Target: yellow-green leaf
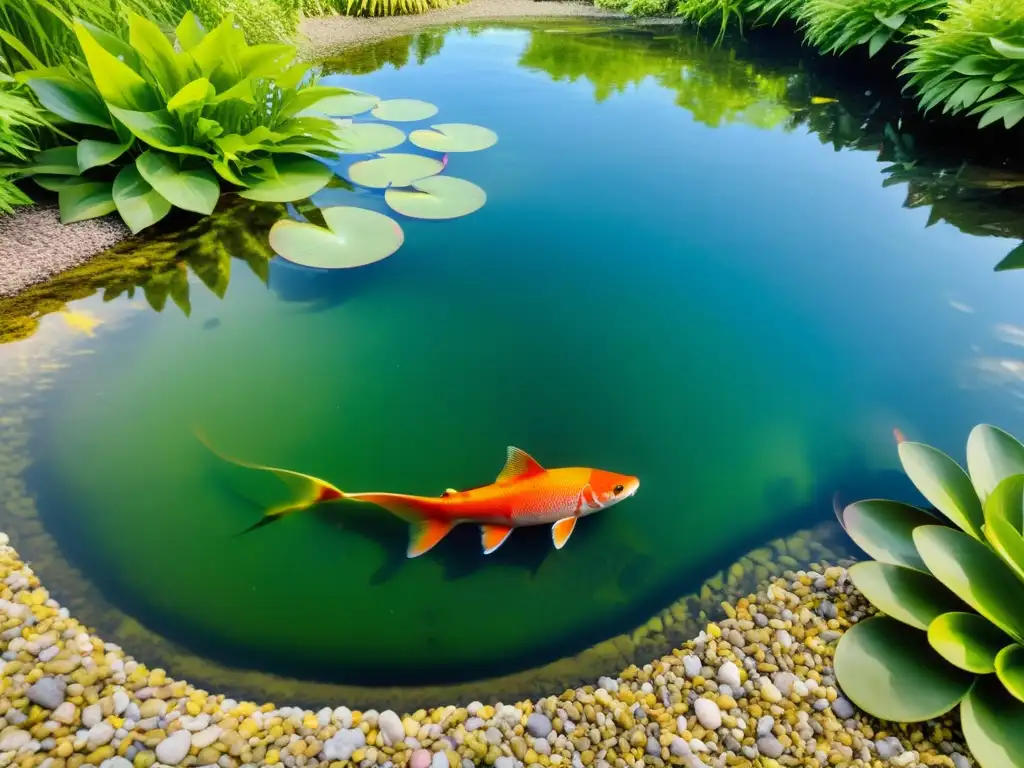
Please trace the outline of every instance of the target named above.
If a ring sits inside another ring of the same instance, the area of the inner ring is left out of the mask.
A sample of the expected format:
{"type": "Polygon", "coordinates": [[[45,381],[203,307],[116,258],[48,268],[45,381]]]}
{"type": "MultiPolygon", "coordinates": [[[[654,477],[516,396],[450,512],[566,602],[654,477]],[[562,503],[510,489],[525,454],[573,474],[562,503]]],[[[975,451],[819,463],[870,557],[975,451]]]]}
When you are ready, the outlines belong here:
{"type": "Polygon", "coordinates": [[[196,147],[185,144],[177,124],[166,111],[140,112],[120,109],[110,105],[110,112],[128,128],[133,135],[153,148],[173,153],[193,155],[211,159],[215,156],[196,147]]]}
{"type": "Polygon", "coordinates": [[[204,214],[212,213],[219,197],[220,187],[216,175],[206,167],[187,168],[182,165],[182,158],[169,154],[148,150],[136,159],[136,165],[142,177],[162,196],[179,208],[204,214]]]}
{"type": "Polygon", "coordinates": [[[111,127],[110,117],[104,102],[94,90],[86,84],[68,77],[54,77],[29,78],[26,83],[36,96],[42,106],[61,117],[72,122],[107,128],[111,127]]]}
{"type": "MultiPolygon", "coordinates": [[[[1024,446],[1007,432],[987,424],[981,424],[972,429],[967,442],[967,468],[977,494],[983,503],[1000,482],[1011,475],[1024,473],[1024,446]]],[[[1018,519],[1011,522],[1020,527],[1024,520],[1018,519]]]]}
{"type": "Polygon", "coordinates": [[[116,209],[112,196],[112,182],[84,182],[75,186],[62,189],[58,194],[58,199],[61,223],[68,224],[105,215],[116,209]]]}
{"type": "Polygon", "coordinates": [[[985,525],[985,535],[992,547],[1019,579],[1024,583],[1024,537],[1008,522],[1001,518],[994,518],[985,525]]]}
{"type": "Polygon", "coordinates": [[[995,660],[995,669],[998,677],[1008,692],[1020,701],[1024,702],[1024,646],[1013,644],[1001,650],[995,660]]]}
{"type": "Polygon", "coordinates": [[[945,613],[963,611],[968,607],[932,575],[902,566],[870,560],[857,563],[849,569],[849,576],[852,582],[878,610],[901,622],[920,630],[926,630],[935,619],[945,613]]]}
{"type": "Polygon", "coordinates": [[[932,647],[949,662],[960,669],[978,674],[988,674],[994,672],[996,658],[1000,651],[1006,644],[1008,639],[1005,633],[986,619],[975,613],[961,612],[950,612],[937,617],[928,627],[928,640],[932,647]]]}
{"type": "Polygon", "coordinates": [[[121,217],[134,234],[164,218],[172,208],[171,203],[161,195],[143,178],[136,165],[132,164],[122,169],[113,183],[112,194],[114,202],[121,217]]]}
{"type": "Polygon", "coordinates": [[[199,20],[190,9],[184,15],[175,30],[176,37],[183,51],[187,51],[193,48],[200,43],[205,36],[206,32],[199,20]]]}
{"type": "Polygon", "coordinates": [[[186,112],[199,107],[215,96],[215,89],[206,78],[198,78],[185,85],[170,98],[167,103],[167,109],[171,112],[186,112]]]}
{"type": "Polygon", "coordinates": [[[131,143],[123,144],[87,139],[82,139],[77,146],[77,162],[79,170],[83,173],[92,168],[110,164],[130,148],[131,143]]]}
{"type": "Polygon", "coordinates": [[[156,94],[141,76],[100,45],[86,28],[81,23],[76,23],[74,28],[95,83],[103,99],[110,105],[123,109],[142,111],[150,111],[158,108],[159,104],[156,94]]]}
{"type": "Polygon", "coordinates": [[[930,446],[920,443],[905,441],[898,446],[899,456],[905,472],[923,496],[943,514],[963,530],[976,538],[981,539],[981,527],[984,521],[981,504],[969,477],[959,465],[944,453],[930,446]]]}
{"type": "Polygon", "coordinates": [[[962,703],[960,711],[962,728],[971,754],[982,768],[1009,768],[1024,765],[1024,730],[1021,725],[1024,720],[1024,704],[1009,694],[996,676],[985,676],[979,678],[962,703]]]}
{"type": "Polygon", "coordinates": [[[187,80],[186,68],[168,39],[157,25],[135,13],[129,11],[129,42],[139,55],[165,94],[175,93],[187,80]]]}

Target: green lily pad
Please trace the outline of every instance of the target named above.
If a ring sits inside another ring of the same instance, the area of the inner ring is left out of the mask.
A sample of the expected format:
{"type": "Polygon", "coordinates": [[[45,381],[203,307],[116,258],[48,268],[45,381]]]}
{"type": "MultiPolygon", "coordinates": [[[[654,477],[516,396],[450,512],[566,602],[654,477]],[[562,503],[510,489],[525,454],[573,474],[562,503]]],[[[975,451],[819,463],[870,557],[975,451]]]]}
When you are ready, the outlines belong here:
{"type": "Polygon", "coordinates": [[[428,119],[438,113],[438,108],[434,105],[424,101],[413,99],[393,99],[380,102],[371,112],[373,116],[381,120],[396,122],[416,121],[428,119]]]}
{"type": "Polygon", "coordinates": [[[905,472],[924,497],[938,510],[963,530],[980,540],[983,521],[981,504],[967,473],[947,455],[932,447],[921,443],[905,441],[900,443],[898,451],[905,472]]]}
{"type": "Polygon", "coordinates": [[[1006,644],[1007,640],[1005,633],[986,619],[974,613],[960,612],[950,612],[937,617],[928,627],[928,640],[932,647],[950,663],[961,669],[978,674],[989,674],[995,670],[996,657],[1006,644]]]}
{"type": "Polygon", "coordinates": [[[338,139],[341,147],[339,151],[345,154],[368,154],[380,152],[397,146],[403,143],[406,138],[405,133],[399,129],[388,125],[373,123],[354,123],[347,125],[343,125],[338,132],[338,139]]]}
{"type": "Polygon", "coordinates": [[[349,117],[367,112],[375,107],[381,101],[378,97],[362,92],[354,91],[347,94],[342,94],[320,99],[312,106],[300,112],[297,116],[324,115],[332,117],[349,117]]]}
{"type": "Polygon", "coordinates": [[[928,643],[925,634],[888,617],[874,617],[855,624],[840,640],[835,653],[834,668],[839,684],[849,699],[861,709],[881,719],[906,723],[932,719],[948,712],[956,706],[970,689],[974,676],[947,664],[928,643]]]}
{"type": "Polygon", "coordinates": [[[1024,704],[1008,693],[998,679],[992,676],[979,677],[973,688],[964,699],[960,711],[962,728],[969,748],[976,761],[984,768],[1007,768],[1024,765],[1024,730],[1020,727],[1024,719],[1024,704]]]}
{"type": "Polygon", "coordinates": [[[921,525],[934,525],[937,521],[933,516],[914,506],[887,500],[867,500],[847,505],[842,515],[844,526],[857,545],[875,560],[927,572],[927,568],[916,549],[912,536],[913,529],[921,525]]]}
{"type": "Polygon", "coordinates": [[[967,607],[932,575],[901,566],[874,561],[862,561],[849,568],[849,576],[855,585],[877,609],[899,621],[921,630],[926,630],[936,618],[951,611],[962,611],[967,607]]]}
{"type": "Polygon", "coordinates": [[[444,164],[437,160],[419,155],[400,153],[382,153],[380,157],[355,163],[349,169],[348,174],[352,182],[369,188],[406,187],[419,180],[436,175],[443,170],[444,164]]]}
{"type": "Polygon", "coordinates": [[[912,535],[921,555],[932,574],[950,590],[979,613],[1020,642],[1024,636],[1024,615],[1019,608],[1024,602],[1024,586],[990,547],[961,532],[947,526],[919,526],[912,535]]]}
{"type": "Polygon", "coordinates": [[[385,199],[388,205],[399,213],[415,218],[440,220],[461,217],[479,210],[486,201],[486,193],[478,186],[465,180],[446,176],[437,176],[417,181],[411,185],[412,189],[400,189],[390,188],[385,191],[385,199]]]}
{"type": "Polygon", "coordinates": [[[1008,692],[1020,701],[1024,702],[1024,646],[1013,644],[1003,649],[995,658],[995,669],[998,677],[1008,692]]]}
{"type": "Polygon", "coordinates": [[[498,139],[497,134],[490,130],[477,125],[455,123],[433,125],[430,130],[424,129],[413,131],[409,136],[411,143],[421,148],[443,153],[458,152],[471,152],[486,149],[497,143],[498,139]]]}
{"type": "MultiPolygon", "coordinates": [[[[1001,429],[982,423],[972,430],[967,441],[967,467],[977,494],[983,503],[1002,480],[1012,475],[1024,473],[1024,446],[1014,437],[1001,429]]],[[[1024,521],[1019,519],[1013,522],[1019,527],[1024,521]]]]}
{"type": "Polygon", "coordinates": [[[270,244],[274,251],[293,263],[320,269],[333,269],[359,267],[384,259],[397,251],[404,241],[404,232],[398,223],[386,215],[365,209],[347,206],[337,206],[323,209],[322,214],[328,228],[284,218],[274,224],[269,235],[270,244]]]}

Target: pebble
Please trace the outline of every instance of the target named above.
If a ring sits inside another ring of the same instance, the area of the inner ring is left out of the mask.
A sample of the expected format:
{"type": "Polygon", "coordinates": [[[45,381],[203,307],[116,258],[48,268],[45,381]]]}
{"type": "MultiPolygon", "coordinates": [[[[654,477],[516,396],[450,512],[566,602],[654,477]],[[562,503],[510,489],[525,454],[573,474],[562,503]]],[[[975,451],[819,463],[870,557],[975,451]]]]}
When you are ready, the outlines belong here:
{"type": "Polygon", "coordinates": [[[0,752],[13,752],[19,750],[31,741],[31,736],[28,732],[15,728],[4,731],[0,738],[0,752]]]}
{"type": "Polygon", "coordinates": [[[89,729],[87,739],[89,750],[94,750],[109,743],[114,738],[115,730],[111,724],[106,722],[101,722],[89,729]]]}
{"type": "Polygon", "coordinates": [[[359,728],[340,730],[335,736],[325,742],[322,753],[325,759],[332,761],[344,761],[349,760],[355,751],[366,746],[366,736],[359,728]]]}
{"type": "Polygon", "coordinates": [[[82,724],[85,728],[90,728],[96,725],[102,721],[103,715],[99,704],[93,704],[84,708],[81,718],[82,724]]]}
{"type": "Polygon", "coordinates": [[[26,695],[29,701],[46,709],[53,710],[58,708],[64,701],[66,685],[63,680],[53,677],[43,677],[27,689],[26,695]]]}
{"type": "Polygon", "coordinates": [[[854,708],[850,702],[844,698],[840,697],[831,703],[832,710],[836,716],[842,720],[845,720],[853,717],[855,713],[854,708]]]}
{"type": "Polygon", "coordinates": [[[173,766],[183,761],[191,746],[191,733],[185,729],[176,731],[165,738],[156,746],[155,751],[156,758],[160,763],[173,766]]]}
{"type": "Polygon", "coordinates": [[[705,698],[699,698],[694,704],[694,711],[699,723],[706,729],[715,730],[722,726],[722,715],[718,705],[709,699],[705,698]]]}
{"type": "Polygon", "coordinates": [[[776,737],[771,735],[761,737],[757,741],[757,747],[761,755],[769,758],[776,759],[783,755],[784,747],[776,737]]]}
{"type": "Polygon", "coordinates": [[[430,768],[432,760],[431,754],[428,750],[422,749],[416,749],[411,755],[409,763],[410,768],[430,768]]]}
{"type": "Polygon", "coordinates": [[[739,669],[735,663],[731,661],[726,661],[719,669],[717,675],[717,679],[720,684],[729,686],[732,689],[740,689],[742,685],[739,669]]]}
{"type": "Polygon", "coordinates": [[[526,726],[528,733],[535,738],[545,738],[551,733],[553,729],[551,720],[545,715],[538,713],[534,713],[529,716],[526,726]]]}
{"type": "Polygon", "coordinates": [[[123,757],[119,756],[113,757],[105,760],[101,763],[100,768],[134,768],[131,762],[123,757]]]}

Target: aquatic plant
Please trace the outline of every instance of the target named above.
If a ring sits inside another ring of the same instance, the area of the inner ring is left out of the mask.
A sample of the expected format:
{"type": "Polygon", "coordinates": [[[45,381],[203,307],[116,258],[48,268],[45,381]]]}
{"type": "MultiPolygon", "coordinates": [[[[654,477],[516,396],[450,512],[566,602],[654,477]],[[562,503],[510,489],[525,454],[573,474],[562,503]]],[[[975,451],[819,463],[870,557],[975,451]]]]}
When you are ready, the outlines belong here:
{"type": "Polygon", "coordinates": [[[841,513],[841,522],[855,542],[874,559],[855,564],[848,573],[856,587],[884,614],[857,623],[839,640],[834,665],[839,684],[854,703],[882,720],[916,722],[937,718],[959,706],[963,730],[972,754],[983,768],[1024,765],[1024,734],[1019,727],[1024,711],[1024,446],[1009,434],[987,424],[974,427],[967,441],[967,473],[951,457],[925,444],[900,440],[899,454],[904,470],[923,496],[935,507],[936,513],[895,501],[869,500],[852,504],[841,513]]]}
{"type": "Polygon", "coordinates": [[[858,45],[867,45],[869,55],[873,56],[890,41],[905,39],[907,35],[938,16],[948,0],[806,0],[797,9],[796,18],[803,25],[808,42],[826,52],[843,53],[858,45]]]}
{"type": "Polygon", "coordinates": [[[943,112],[954,114],[968,110],[971,115],[980,114],[979,128],[1001,120],[1007,129],[1024,119],[1024,96],[1019,87],[1024,78],[1024,11],[1017,0],[951,0],[947,12],[942,18],[934,20],[914,34],[910,51],[903,58],[907,62],[902,74],[911,76],[906,86],[919,94],[921,108],[926,111],[943,104],[943,112]]]}
{"type": "Polygon", "coordinates": [[[117,211],[134,233],[162,220],[173,207],[204,214],[212,213],[224,183],[243,197],[281,202],[304,198],[324,187],[334,174],[310,154],[332,155],[344,146],[343,129],[316,110],[324,99],[349,93],[345,89],[314,84],[304,63],[295,63],[296,49],[289,45],[249,45],[230,14],[209,34],[190,11],[176,27],[176,45],[151,21],[130,13],[128,43],[80,23],[74,25],[88,68],[43,68],[20,73],[42,105],[80,130],[81,141],[39,152],[25,171],[43,188],[58,192],[62,221],[68,223],[117,211]]]}

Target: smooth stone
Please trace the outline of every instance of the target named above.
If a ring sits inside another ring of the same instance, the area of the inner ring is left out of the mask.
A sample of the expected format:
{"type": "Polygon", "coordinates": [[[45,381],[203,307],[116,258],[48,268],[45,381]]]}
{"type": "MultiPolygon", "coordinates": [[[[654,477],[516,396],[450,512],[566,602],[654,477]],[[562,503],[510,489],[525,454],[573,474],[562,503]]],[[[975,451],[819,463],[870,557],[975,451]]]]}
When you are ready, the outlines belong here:
{"type": "Polygon", "coordinates": [[[617,680],[606,676],[603,676],[598,679],[598,687],[611,693],[616,693],[619,689],[619,684],[617,680]]]}
{"type": "Polygon", "coordinates": [[[498,757],[494,764],[494,768],[516,768],[517,761],[514,757],[506,756],[498,757]]]}
{"type": "Polygon", "coordinates": [[[13,709],[9,709],[6,714],[5,717],[8,723],[14,725],[19,725],[28,719],[28,715],[21,710],[13,709]]]}
{"type": "Polygon", "coordinates": [[[963,755],[959,753],[953,752],[950,756],[956,768],[970,768],[970,763],[968,759],[963,755]]]}
{"type": "Polygon", "coordinates": [[[701,660],[695,655],[688,655],[683,657],[683,666],[686,677],[691,679],[701,674],[702,666],[701,660]]]}
{"type": "Polygon", "coordinates": [[[548,717],[540,713],[535,712],[528,717],[526,727],[529,734],[535,738],[545,739],[551,733],[553,729],[551,721],[548,717]]]}
{"type": "Polygon", "coordinates": [[[342,706],[334,709],[332,713],[331,720],[335,725],[342,729],[348,729],[352,727],[353,716],[351,710],[346,707],[342,706]]]}
{"type": "Polygon", "coordinates": [[[102,711],[99,704],[92,704],[83,709],[81,718],[83,727],[90,728],[100,723],[103,719],[102,711]]]}
{"type": "Polygon", "coordinates": [[[418,749],[413,752],[408,764],[410,768],[429,768],[431,764],[431,756],[430,752],[424,749],[418,749]]]}
{"type": "Polygon", "coordinates": [[[53,710],[57,709],[64,701],[66,685],[63,680],[53,677],[43,677],[36,682],[27,690],[26,695],[29,701],[46,709],[53,710]]]}
{"type": "Polygon", "coordinates": [[[398,715],[391,710],[386,710],[378,715],[378,726],[385,740],[386,746],[393,746],[403,741],[405,737],[405,730],[402,722],[398,715]]]}
{"type": "Polygon", "coordinates": [[[532,746],[535,752],[539,755],[550,755],[551,751],[551,744],[545,739],[537,739],[532,746]]]}
{"type": "Polygon", "coordinates": [[[695,715],[700,723],[705,729],[712,730],[716,730],[721,726],[722,722],[721,711],[716,703],[706,698],[699,698],[694,704],[695,715]]]}
{"type": "Polygon", "coordinates": [[[757,740],[757,746],[760,753],[764,756],[772,759],[776,759],[780,757],[785,749],[776,737],[770,735],[762,737],[757,740]]]}
{"type": "Polygon", "coordinates": [[[6,752],[19,750],[31,741],[31,736],[28,732],[17,729],[6,731],[0,738],[0,752],[6,752]]]}
{"type": "Polygon", "coordinates": [[[182,728],[192,732],[198,732],[207,728],[210,724],[210,715],[203,713],[195,717],[184,715],[180,717],[180,721],[182,728]]]}
{"type": "Polygon", "coordinates": [[[192,746],[202,749],[213,744],[220,736],[223,730],[219,726],[213,725],[205,729],[194,734],[192,738],[192,746]]]}
{"type": "Polygon", "coordinates": [[[838,615],[838,610],[832,602],[828,600],[824,600],[818,607],[818,611],[821,616],[827,619],[835,619],[838,615]]]}
{"type": "Polygon", "coordinates": [[[435,752],[430,763],[430,768],[449,768],[449,762],[447,756],[442,752],[435,752]]]}
{"type": "Polygon", "coordinates": [[[733,661],[726,661],[719,669],[717,675],[717,679],[720,684],[727,685],[733,690],[737,690],[742,687],[742,683],[739,669],[733,661]]]}
{"type": "Polygon", "coordinates": [[[471,732],[483,728],[485,725],[485,721],[478,717],[472,717],[467,719],[464,725],[466,731],[471,732]]]}
{"type": "Polygon", "coordinates": [[[775,722],[773,717],[769,715],[764,715],[758,719],[757,723],[756,732],[758,737],[763,737],[771,734],[774,727],[775,722]]]}
{"type": "Polygon", "coordinates": [[[188,754],[191,746],[191,733],[187,730],[182,729],[174,732],[165,738],[156,746],[155,753],[158,761],[163,764],[173,766],[183,761],[188,754]]]}
{"type": "Polygon", "coordinates": [[[324,760],[331,761],[348,761],[354,751],[365,746],[366,742],[365,734],[358,728],[340,730],[335,736],[325,742],[321,754],[324,760]]]}
{"type": "Polygon", "coordinates": [[[774,685],[782,695],[784,697],[788,697],[793,690],[794,684],[799,681],[794,674],[789,672],[779,672],[774,675],[772,679],[774,685]]]}
{"type": "Polygon", "coordinates": [[[677,736],[672,739],[669,748],[672,756],[683,758],[688,757],[693,754],[689,746],[681,737],[677,736]]]}
{"type": "Polygon", "coordinates": [[[841,720],[845,720],[853,717],[855,713],[854,707],[849,701],[841,697],[831,703],[834,714],[841,720]]]}
{"type": "Polygon", "coordinates": [[[776,632],[776,638],[782,648],[787,649],[791,647],[794,641],[792,636],[786,629],[781,629],[776,632]]]}
{"type": "Polygon", "coordinates": [[[485,734],[485,738],[489,745],[497,746],[501,744],[503,739],[502,732],[493,726],[488,728],[485,734]]]}
{"type": "Polygon", "coordinates": [[[113,695],[113,710],[114,714],[120,716],[125,712],[131,703],[128,694],[122,690],[117,690],[113,695]]]}
{"type": "Polygon", "coordinates": [[[116,756],[115,757],[109,758],[101,763],[100,768],[133,768],[132,763],[124,757],[116,756]]]}
{"type": "Polygon", "coordinates": [[[60,653],[60,647],[53,645],[41,650],[38,655],[39,660],[45,663],[50,661],[60,653]]]}
{"type": "Polygon", "coordinates": [[[107,744],[113,739],[115,732],[114,726],[106,722],[101,722],[90,728],[87,738],[88,746],[91,751],[107,744]]]}

